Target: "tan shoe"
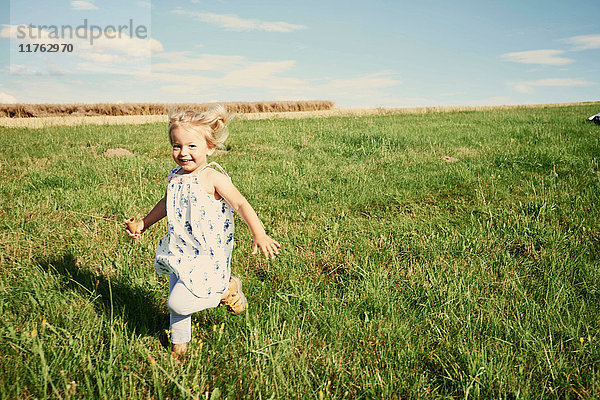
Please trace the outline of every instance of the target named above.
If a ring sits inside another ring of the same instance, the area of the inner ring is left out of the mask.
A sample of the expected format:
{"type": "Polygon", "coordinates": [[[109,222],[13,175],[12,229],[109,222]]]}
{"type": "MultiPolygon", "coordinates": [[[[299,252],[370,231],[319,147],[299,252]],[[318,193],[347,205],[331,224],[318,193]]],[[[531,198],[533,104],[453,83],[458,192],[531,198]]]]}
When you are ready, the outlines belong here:
{"type": "Polygon", "coordinates": [[[178,360],[182,359],[186,354],[187,352],[188,343],[184,343],[180,344],[173,344],[172,347],[172,351],[171,356],[178,360]]]}
{"type": "Polygon", "coordinates": [[[242,283],[240,279],[232,275],[229,282],[228,296],[221,300],[221,304],[225,305],[232,314],[236,315],[242,313],[247,307],[247,300],[242,291],[242,283]]]}

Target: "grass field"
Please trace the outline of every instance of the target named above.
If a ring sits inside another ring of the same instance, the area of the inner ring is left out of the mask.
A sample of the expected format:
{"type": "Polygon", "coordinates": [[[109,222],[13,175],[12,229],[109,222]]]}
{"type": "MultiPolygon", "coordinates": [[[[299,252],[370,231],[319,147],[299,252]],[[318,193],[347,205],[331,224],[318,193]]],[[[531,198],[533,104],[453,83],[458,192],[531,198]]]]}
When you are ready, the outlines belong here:
{"type": "Polygon", "coordinates": [[[183,364],[174,363],[165,344],[168,340],[167,281],[153,272],[154,245],[165,232],[165,223],[155,225],[136,243],[124,235],[123,218],[144,215],[164,193],[166,174],[173,165],[164,123],[140,125],[51,127],[37,130],[0,128],[0,398],[264,398],[600,398],[600,127],[585,120],[599,110],[597,105],[546,108],[288,120],[242,120],[232,123],[227,151],[212,158],[231,172],[233,180],[257,211],[271,235],[283,245],[280,257],[270,262],[250,255],[251,237],[242,220],[238,220],[232,271],[243,279],[250,305],[247,313],[236,317],[219,308],[195,314],[190,356],[183,364]],[[118,147],[130,150],[134,157],[104,157],[105,150],[118,147]],[[458,162],[444,162],[441,156],[457,157],[458,162]]]}

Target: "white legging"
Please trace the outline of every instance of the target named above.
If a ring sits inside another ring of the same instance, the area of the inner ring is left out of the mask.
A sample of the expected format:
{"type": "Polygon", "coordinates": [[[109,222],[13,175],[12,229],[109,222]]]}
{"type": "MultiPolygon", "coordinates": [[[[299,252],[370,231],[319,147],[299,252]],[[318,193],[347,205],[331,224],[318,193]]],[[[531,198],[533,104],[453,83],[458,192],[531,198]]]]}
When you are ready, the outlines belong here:
{"type": "Polygon", "coordinates": [[[175,275],[170,275],[170,293],[168,301],[168,306],[170,310],[171,340],[172,344],[180,344],[189,342],[191,339],[191,315],[196,312],[206,309],[218,306],[222,297],[222,293],[215,293],[207,297],[198,297],[191,293],[183,283],[177,279],[175,275]]]}

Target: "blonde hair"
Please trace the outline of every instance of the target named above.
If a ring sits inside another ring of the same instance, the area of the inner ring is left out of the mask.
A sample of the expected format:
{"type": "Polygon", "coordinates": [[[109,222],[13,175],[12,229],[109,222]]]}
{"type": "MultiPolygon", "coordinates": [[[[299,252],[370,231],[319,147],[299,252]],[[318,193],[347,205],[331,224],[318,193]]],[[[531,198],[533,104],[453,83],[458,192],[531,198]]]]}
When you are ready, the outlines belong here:
{"type": "Polygon", "coordinates": [[[217,105],[204,112],[200,113],[190,110],[183,111],[173,110],[169,110],[168,116],[169,120],[169,137],[171,144],[173,143],[172,132],[176,127],[181,127],[203,135],[205,138],[209,147],[215,148],[224,142],[228,136],[227,124],[231,121],[233,115],[228,114],[223,105],[217,105]]]}

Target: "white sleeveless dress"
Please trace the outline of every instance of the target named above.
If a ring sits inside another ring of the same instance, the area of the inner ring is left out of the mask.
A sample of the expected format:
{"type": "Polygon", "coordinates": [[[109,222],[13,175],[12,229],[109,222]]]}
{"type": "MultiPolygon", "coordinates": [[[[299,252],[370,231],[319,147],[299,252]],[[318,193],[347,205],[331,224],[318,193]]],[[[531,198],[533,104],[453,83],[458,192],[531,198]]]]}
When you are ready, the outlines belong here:
{"type": "MultiPolygon", "coordinates": [[[[224,292],[227,288],[231,273],[230,264],[234,241],[234,213],[232,208],[223,198],[217,200],[206,192],[198,180],[198,174],[178,174],[181,168],[177,167],[169,172],[166,196],[168,234],[160,240],[156,250],[155,269],[159,275],[166,274],[175,275],[196,297],[205,297],[224,292]]],[[[214,161],[203,168],[213,165],[217,167],[231,179],[227,173],[214,161]]]]}

